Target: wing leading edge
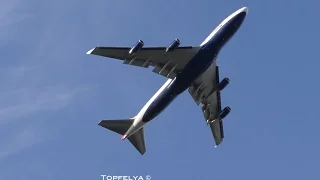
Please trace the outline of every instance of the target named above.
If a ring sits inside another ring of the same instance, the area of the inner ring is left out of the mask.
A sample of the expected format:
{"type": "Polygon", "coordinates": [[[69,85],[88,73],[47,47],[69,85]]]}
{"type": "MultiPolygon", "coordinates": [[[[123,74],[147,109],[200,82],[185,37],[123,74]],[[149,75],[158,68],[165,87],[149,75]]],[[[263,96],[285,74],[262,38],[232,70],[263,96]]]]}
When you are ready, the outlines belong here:
{"type": "Polygon", "coordinates": [[[96,55],[121,60],[125,64],[141,67],[147,68],[150,66],[154,67],[153,72],[161,75],[165,77],[173,79],[179,71],[183,69],[184,67],[195,54],[199,51],[200,47],[186,46],[176,47],[168,52],[167,47],[142,47],[134,53],[130,53],[136,46],[132,48],[128,47],[96,47],[88,51],[87,54],[96,55]]]}
{"type": "Polygon", "coordinates": [[[219,68],[214,61],[208,69],[192,84],[188,91],[197,105],[202,104],[202,111],[205,119],[209,125],[213,135],[215,141],[216,147],[222,142],[224,137],[223,118],[229,113],[231,109],[227,107],[221,110],[221,97],[220,92],[228,83],[230,79],[226,78],[220,82],[219,75],[219,68]]]}

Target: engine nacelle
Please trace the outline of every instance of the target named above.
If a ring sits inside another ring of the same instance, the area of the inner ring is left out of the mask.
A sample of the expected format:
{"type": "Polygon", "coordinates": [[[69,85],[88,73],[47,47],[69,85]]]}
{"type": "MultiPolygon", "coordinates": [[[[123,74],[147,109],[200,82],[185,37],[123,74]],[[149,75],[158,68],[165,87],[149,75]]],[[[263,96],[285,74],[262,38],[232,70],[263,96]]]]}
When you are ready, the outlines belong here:
{"type": "Polygon", "coordinates": [[[141,40],[139,40],[136,45],[131,48],[129,52],[129,54],[134,54],[140,50],[144,45],[144,42],[141,40]]]}
{"type": "Polygon", "coordinates": [[[220,116],[221,121],[223,119],[230,113],[231,109],[229,106],[227,106],[221,111],[220,116]]]}
{"type": "Polygon", "coordinates": [[[167,46],[166,52],[172,51],[178,47],[179,47],[180,43],[180,40],[179,39],[175,39],[169,46],[168,48],[167,46]]]}
{"type": "Polygon", "coordinates": [[[230,81],[229,78],[224,78],[218,85],[218,90],[221,91],[228,85],[230,81]]]}

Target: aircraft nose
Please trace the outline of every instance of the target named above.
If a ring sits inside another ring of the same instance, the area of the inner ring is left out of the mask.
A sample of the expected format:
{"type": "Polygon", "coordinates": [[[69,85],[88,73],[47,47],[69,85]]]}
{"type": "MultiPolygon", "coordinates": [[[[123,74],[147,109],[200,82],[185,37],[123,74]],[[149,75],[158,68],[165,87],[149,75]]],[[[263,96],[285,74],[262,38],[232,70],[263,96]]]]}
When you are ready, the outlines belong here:
{"type": "Polygon", "coordinates": [[[248,7],[244,7],[240,9],[242,10],[241,11],[246,13],[247,15],[248,13],[248,7]]]}

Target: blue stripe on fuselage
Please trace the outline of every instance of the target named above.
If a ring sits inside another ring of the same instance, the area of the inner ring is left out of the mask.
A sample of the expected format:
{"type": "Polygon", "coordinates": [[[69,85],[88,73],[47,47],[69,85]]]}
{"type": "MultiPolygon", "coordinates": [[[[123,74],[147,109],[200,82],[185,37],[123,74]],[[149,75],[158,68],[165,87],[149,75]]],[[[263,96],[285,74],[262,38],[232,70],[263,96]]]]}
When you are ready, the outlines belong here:
{"type": "Polygon", "coordinates": [[[226,44],[239,28],[243,21],[247,13],[242,12],[226,23],[198,52],[189,62],[181,72],[179,72],[175,79],[162,91],[150,105],[147,109],[142,119],[142,121],[146,123],[150,121],[160,114],[176,97],[187,89],[192,83],[195,80],[207,69],[216,58],[222,47],[226,44]]]}

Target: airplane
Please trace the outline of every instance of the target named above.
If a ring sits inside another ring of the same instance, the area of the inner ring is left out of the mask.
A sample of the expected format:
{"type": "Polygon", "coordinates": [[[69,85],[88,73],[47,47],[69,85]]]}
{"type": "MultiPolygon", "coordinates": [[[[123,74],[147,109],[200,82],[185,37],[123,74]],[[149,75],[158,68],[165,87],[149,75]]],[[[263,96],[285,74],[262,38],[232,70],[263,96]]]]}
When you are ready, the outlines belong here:
{"type": "Polygon", "coordinates": [[[223,119],[230,113],[231,109],[228,105],[223,110],[221,107],[221,91],[229,84],[230,80],[226,77],[220,83],[219,76],[219,67],[216,62],[219,52],[238,30],[242,24],[248,12],[248,7],[243,7],[234,12],[221,22],[199,46],[180,46],[180,40],[176,39],[167,47],[144,47],[144,42],[140,40],[132,47],[96,47],[88,51],[87,54],[95,55],[110,58],[121,60],[125,64],[146,68],[153,67],[153,72],[165,77],[168,79],[143,107],[137,115],[131,118],[124,119],[102,120],[97,124],[121,135],[122,140],[128,139],[131,143],[142,155],[146,152],[146,148],[144,136],[144,126],[165,110],[172,101],[179,95],[187,90],[196,104],[202,106],[202,111],[207,124],[210,128],[212,132],[216,147],[224,140],[223,119]]]}

